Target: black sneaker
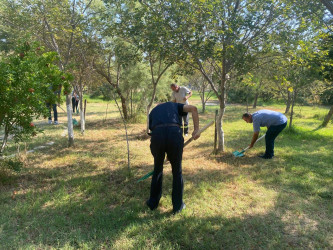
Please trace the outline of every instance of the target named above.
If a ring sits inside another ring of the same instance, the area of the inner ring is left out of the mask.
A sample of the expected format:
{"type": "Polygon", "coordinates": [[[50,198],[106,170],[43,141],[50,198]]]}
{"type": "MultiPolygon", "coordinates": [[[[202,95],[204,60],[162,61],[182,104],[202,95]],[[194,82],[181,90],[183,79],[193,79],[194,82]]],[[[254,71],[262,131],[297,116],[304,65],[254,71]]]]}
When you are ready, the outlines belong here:
{"type": "Polygon", "coordinates": [[[183,204],[179,210],[175,211],[173,211],[173,213],[174,215],[179,213],[186,208],[186,206],[184,202],[183,204]]]}
{"type": "Polygon", "coordinates": [[[146,202],[146,204],[150,209],[151,210],[155,210],[158,206],[159,205],[153,206],[152,207],[149,201],[149,198],[146,202]]]}

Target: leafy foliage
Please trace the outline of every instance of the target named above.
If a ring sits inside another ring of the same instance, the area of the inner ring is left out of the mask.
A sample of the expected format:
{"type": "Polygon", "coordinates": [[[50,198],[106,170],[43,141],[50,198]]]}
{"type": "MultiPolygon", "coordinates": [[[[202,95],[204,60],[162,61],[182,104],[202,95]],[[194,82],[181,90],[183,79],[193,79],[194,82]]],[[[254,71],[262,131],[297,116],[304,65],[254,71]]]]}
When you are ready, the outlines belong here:
{"type": "Polygon", "coordinates": [[[64,94],[69,93],[70,89],[68,81],[71,79],[71,75],[62,73],[56,64],[58,59],[56,52],[44,52],[44,48],[35,43],[24,42],[21,46],[16,47],[14,51],[5,55],[0,58],[0,127],[4,126],[5,134],[4,145],[9,134],[13,135],[16,142],[21,141],[37,134],[38,130],[33,122],[33,118],[47,117],[49,111],[46,106],[46,103],[56,103],[60,101],[60,92],[63,88],[64,94]],[[59,93],[59,95],[55,95],[54,93],[59,93]]]}

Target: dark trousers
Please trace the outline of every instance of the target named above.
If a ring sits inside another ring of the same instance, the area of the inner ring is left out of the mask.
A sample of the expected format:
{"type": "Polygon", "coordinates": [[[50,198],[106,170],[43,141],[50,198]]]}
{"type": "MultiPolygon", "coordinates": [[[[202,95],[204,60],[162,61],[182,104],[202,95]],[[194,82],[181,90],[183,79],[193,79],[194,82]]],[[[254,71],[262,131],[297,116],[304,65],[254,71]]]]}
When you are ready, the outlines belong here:
{"type": "Polygon", "coordinates": [[[265,138],[266,144],[266,149],[265,156],[270,157],[270,158],[274,156],[274,142],[276,138],[287,125],[287,121],[286,123],[280,125],[274,126],[270,126],[267,131],[266,134],[265,138]]]}
{"type": "Polygon", "coordinates": [[[75,113],[75,108],[76,110],[77,112],[78,110],[78,103],[79,101],[75,99],[77,98],[73,97],[72,96],[72,101],[73,113],[75,113]]]}
{"type": "Polygon", "coordinates": [[[183,122],[184,122],[184,126],[182,126],[183,130],[184,135],[185,134],[188,134],[188,130],[189,116],[187,112],[186,115],[182,116],[183,122]]]}
{"type": "MultiPolygon", "coordinates": [[[[57,121],[58,119],[57,109],[57,105],[56,104],[52,104],[53,111],[54,115],[54,121],[57,121]]],[[[46,105],[49,110],[49,118],[47,119],[52,120],[51,109],[51,104],[47,103],[46,105]]]]}
{"type": "Polygon", "coordinates": [[[178,211],[183,204],[183,192],[182,161],[182,157],[184,141],[181,128],[177,127],[160,127],[153,130],[152,134],[150,147],[152,155],[154,156],[154,173],[152,177],[150,196],[148,203],[151,208],[155,208],[158,206],[162,193],[163,165],[166,153],[172,167],[173,182],[172,189],[172,202],[174,211],[178,211]]]}

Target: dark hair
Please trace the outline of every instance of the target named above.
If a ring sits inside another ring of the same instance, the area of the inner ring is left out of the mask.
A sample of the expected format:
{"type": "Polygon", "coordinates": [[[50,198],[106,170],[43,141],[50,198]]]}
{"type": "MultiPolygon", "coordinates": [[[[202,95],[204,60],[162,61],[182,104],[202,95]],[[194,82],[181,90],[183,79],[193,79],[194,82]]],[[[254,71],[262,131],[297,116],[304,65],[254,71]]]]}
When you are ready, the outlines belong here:
{"type": "Polygon", "coordinates": [[[249,118],[251,115],[251,113],[244,113],[242,116],[242,118],[249,118]]]}
{"type": "Polygon", "coordinates": [[[173,83],[169,86],[172,87],[177,87],[177,85],[173,83]]]}

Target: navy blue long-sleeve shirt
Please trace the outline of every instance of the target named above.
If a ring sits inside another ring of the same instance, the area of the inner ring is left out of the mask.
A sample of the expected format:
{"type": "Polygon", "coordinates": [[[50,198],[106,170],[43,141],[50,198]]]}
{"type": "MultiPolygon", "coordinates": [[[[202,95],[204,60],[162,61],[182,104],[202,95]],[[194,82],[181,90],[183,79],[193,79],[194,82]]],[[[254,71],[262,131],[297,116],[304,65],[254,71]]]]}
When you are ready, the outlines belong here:
{"type": "Polygon", "coordinates": [[[181,126],[182,123],[181,116],[186,114],[183,110],[184,104],[177,103],[171,102],[167,102],[165,103],[157,105],[150,113],[149,116],[149,129],[152,130],[158,125],[167,124],[178,124],[181,126]]]}

